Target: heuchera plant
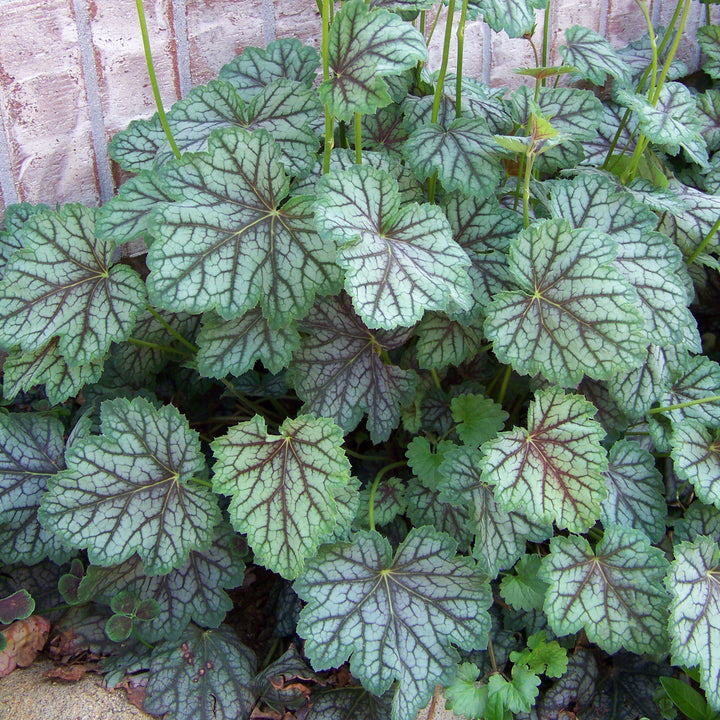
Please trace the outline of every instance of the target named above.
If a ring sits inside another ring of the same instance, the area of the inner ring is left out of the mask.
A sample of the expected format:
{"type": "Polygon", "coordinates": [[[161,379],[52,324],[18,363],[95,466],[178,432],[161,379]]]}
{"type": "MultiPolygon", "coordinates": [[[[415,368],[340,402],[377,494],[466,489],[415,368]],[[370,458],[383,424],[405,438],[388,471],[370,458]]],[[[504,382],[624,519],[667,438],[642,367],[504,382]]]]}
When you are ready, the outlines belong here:
{"type": "Polygon", "coordinates": [[[693,1],[680,0],[668,28],[653,28],[645,0],[637,0],[648,25],[644,36],[619,51],[584,26],[567,28],[560,67],[548,67],[548,7],[534,0],[448,0],[440,71],[426,71],[427,45],[441,15],[429,0],[321,0],[322,53],[291,38],[246,50],[208,83],[149,120],[135,121],[111,140],[112,157],[133,176],[104,207],[11,205],[0,238],[0,344],[6,351],[0,424],[0,593],[1,623],[32,612],[50,613],[103,660],[110,685],[129,674],[148,673],[146,710],[180,719],[272,717],[264,711],[320,720],[411,719],[444,688],[448,706],[470,718],[556,718],[563,708],[579,718],[674,718],[675,705],[694,720],[720,711],[720,376],[717,341],[720,294],[720,29],[708,21],[698,32],[704,71],[693,77],[675,56],[693,1]],[[492,29],[531,41],[536,8],[545,8],[543,44],[520,89],[492,88],[462,74],[464,24],[481,14],[492,29]],[[223,620],[256,587],[265,587],[266,618],[277,639],[250,649],[223,620]],[[118,247],[140,239],[148,253],[119,261],[118,247]],[[457,28],[457,73],[447,73],[453,28],[457,28]]]}

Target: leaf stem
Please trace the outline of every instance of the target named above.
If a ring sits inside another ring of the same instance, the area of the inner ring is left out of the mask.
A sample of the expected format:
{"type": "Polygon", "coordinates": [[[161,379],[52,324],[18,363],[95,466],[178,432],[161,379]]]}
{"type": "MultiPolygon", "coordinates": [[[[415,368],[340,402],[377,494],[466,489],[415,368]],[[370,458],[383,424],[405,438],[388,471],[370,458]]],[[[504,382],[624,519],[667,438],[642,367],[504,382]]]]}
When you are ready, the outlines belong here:
{"type": "MultiPolygon", "coordinates": [[[[332,0],[322,0],[322,32],[321,49],[322,55],[323,77],[324,81],[330,80],[329,54],[329,33],[331,20],[332,0]]],[[[325,116],[325,128],[323,162],[323,174],[329,173],[330,157],[334,144],[334,117],[330,110],[330,105],[326,103],[324,108],[325,116]]]]}
{"type": "Polygon", "coordinates": [[[362,131],[361,120],[362,116],[361,113],[356,112],[354,116],[354,128],[355,150],[355,160],[356,164],[361,165],[362,163],[362,131]]]}
{"type": "Polygon", "coordinates": [[[647,414],[656,414],[693,406],[701,404],[720,401],[720,395],[714,395],[668,406],[653,408],[649,409],[647,414]]]}
{"type": "Polygon", "coordinates": [[[384,466],[384,467],[379,470],[375,477],[371,486],[368,502],[368,522],[371,530],[375,530],[374,511],[374,503],[377,490],[380,481],[385,474],[391,470],[406,465],[406,461],[397,461],[384,466]]]}
{"type": "Polygon", "coordinates": [[[431,374],[435,385],[438,389],[442,391],[442,385],[438,374],[436,369],[435,368],[431,368],[431,374]]]}
{"type": "Polygon", "coordinates": [[[145,14],[142,0],[136,0],[136,5],[143,43],[144,51],[148,72],[159,118],[168,141],[176,158],[180,158],[181,154],[175,141],[167,121],[160,94],[152,56],[145,14]]]}
{"type": "Polygon", "coordinates": [[[686,265],[691,265],[705,249],[712,239],[715,234],[720,228],[720,217],[719,217],[706,236],[699,245],[694,252],[690,255],[686,261],[686,265]]]}
{"type": "MultiPolygon", "coordinates": [[[[547,0],[547,1],[544,13],[543,28],[542,61],[542,67],[547,67],[548,63],[549,30],[550,19],[551,15],[551,4],[552,0],[547,0]]],[[[545,78],[543,78],[542,83],[546,84],[545,78]]]]}
{"type": "Polygon", "coordinates": [[[523,220],[525,228],[529,227],[530,222],[529,218],[530,182],[533,164],[534,162],[534,154],[530,153],[526,156],[526,161],[523,184],[523,220]]]}
{"type": "Polygon", "coordinates": [[[431,123],[437,123],[445,78],[447,71],[452,33],[452,23],[454,14],[455,0],[448,0],[448,4],[443,51],[434,97],[431,116],[431,123]]]}
{"type": "Polygon", "coordinates": [[[190,477],[187,481],[201,486],[212,489],[212,483],[208,480],[203,479],[194,477],[190,477]]]}
{"type": "Polygon", "coordinates": [[[456,117],[460,118],[462,114],[462,93],[463,65],[465,30],[467,12],[468,4],[468,0],[462,0],[460,17],[456,35],[457,39],[457,58],[456,65],[457,69],[456,80],[456,96],[455,100],[456,108],[456,117]]]}
{"type": "Polygon", "coordinates": [[[186,357],[193,357],[193,355],[182,350],[169,346],[147,341],[133,337],[129,337],[126,341],[139,347],[144,347],[151,348],[160,352],[164,352],[176,354],[186,357]]]}
{"type": "Polygon", "coordinates": [[[498,404],[502,405],[506,394],[512,372],[512,365],[507,365],[505,369],[501,386],[499,391],[497,400],[498,404]]]}
{"type": "Polygon", "coordinates": [[[200,348],[185,338],[162,317],[152,306],[148,305],[147,309],[157,321],[160,324],[179,342],[190,350],[196,355],[200,348]]]}
{"type": "Polygon", "coordinates": [[[663,65],[657,85],[651,101],[654,106],[657,105],[661,91],[673,60],[677,51],[688,17],[690,6],[690,0],[685,0],[679,24],[674,36],[673,41],[667,56],[663,65]]]}
{"type": "Polygon", "coordinates": [[[363,454],[352,450],[348,448],[344,448],[344,452],[351,457],[356,459],[370,462],[379,461],[386,461],[391,460],[391,458],[384,456],[363,454]]]}
{"type": "Polygon", "coordinates": [[[488,637],[488,644],[487,648],[490,659],[493,674],[499,673],[499,671],[496,660],[493,646],[492,641],[490,637],[488,637]]]}

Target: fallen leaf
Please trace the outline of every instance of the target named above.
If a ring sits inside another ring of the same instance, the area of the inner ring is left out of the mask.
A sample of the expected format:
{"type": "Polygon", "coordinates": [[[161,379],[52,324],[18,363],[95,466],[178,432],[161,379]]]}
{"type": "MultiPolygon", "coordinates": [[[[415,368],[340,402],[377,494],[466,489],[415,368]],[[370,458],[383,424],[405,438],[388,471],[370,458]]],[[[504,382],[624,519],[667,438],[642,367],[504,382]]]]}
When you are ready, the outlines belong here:
{"type": "Polygon", "coordinates": [[[0,678],[5,677],[17,667],[27,667],[32,663],[38,652],[45,646],[50,630],[50,624],[45,618],[38,616],[32,616],[23,620],[18,620],[2,631],[8,644],[0,654],[0,678]]]}

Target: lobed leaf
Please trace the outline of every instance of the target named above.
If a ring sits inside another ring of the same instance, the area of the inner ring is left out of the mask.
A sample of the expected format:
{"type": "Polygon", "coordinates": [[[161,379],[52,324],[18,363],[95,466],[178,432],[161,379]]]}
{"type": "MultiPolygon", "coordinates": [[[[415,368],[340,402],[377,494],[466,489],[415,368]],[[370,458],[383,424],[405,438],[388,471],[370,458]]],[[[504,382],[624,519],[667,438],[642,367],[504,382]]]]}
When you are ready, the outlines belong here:
{"type": "Polygon", "coordinates": [[[122,563],[137,551],[148,574],[162,574],[186,562],[190,552],[206,548],[212,540],[213,529],[220,519],[220,511],[211,492],[189,481],[204,470],[205,464],[197,434],[189,428],[186,418],[174,407],[169,405],[158,408],[141,396],[131,400],[120,398],[103,402],[101,406],[101,435],[79,437],[66,452],[67,469],[54,476],[42,501],[39,516],[41,523],[71,547],[87,549],[90,563],[105,566],[122,563]]]}
{"type": "Polygon", "coordinates": [[[607,456],[600,443],[606,433],[592,417],[596,409],[581,396],[565,393],[556,386],[537,393],[529,409],[527,427],[501,433],[483,445],[482,476],[484,481],[494,485],[496,498],[506,511],[522,508],[537,523],[543,524],[555,521],[559,527],[583,533],[599,518],[601,504],[607,494],[604,474],[607,468],[607,456]]]}
{"type": "Polygon", "coordinates": [[[713,25],[707,25],[697,29],[697,38],[701,48],[706,56],[705,60],[702,66],[703,70],[714,79],[720,79],[720,28],[713,25]]]}
{"type": "Polygon", "coordinates": [[[306,639],[305,650],[316,670],[338,667],[350,657],[350,670],[371,693],[383,696],[395,679],[399,681],[392,703],[392,720],[410,720],[429,699],[437,684],[448,684],[458,657],[450,642],[468,650],[486,645],[490,625],[488,608],[492,601],[489,587],[466,557],[455,556],[455,543],[451,538],[428,527],[412,529],[393,557],[389,542],[374,531],[357,533],[352,544],[325,546],[294,584],[295,590],[308,603],[301,613],[297,632],[306,639]]]}
{"type": "Polygon", "coordinates": [[[416,350],[418,365],[421,369],[441,369],[450,365],[457,366],[474,357],[482,345],[483,336],[481,319],[462,321],[452,319],[440,313],[427,313],[415,329],[418,338],[416,346],[416,350]]]}
{"type": "Polygon", "coordinates": [[[225,435],[214,440],[211,445],[216,461],[214,468],[213,490],[231,497],[229,508],[230,521],[235,529],[246,534],[257,561],[286,578],[296,578],[307,559],[314,556],[321,541],[334,530],[339,513],[335,499],[350,482],[350,465],[342,450],[342,431],[329,419],[303,415],[285,420],[279,429],[280,435],[268,435],[264,420],[256,415],[252,420],[234,425],[225,435]]]}
{"type": "Polygon", "coordinates": [[[620,57],[605,38],[589,28],[578,25],[565,29],[566,45],[561,45],[559,50],[564,62],[574,67],[581,78],[588,80],[598,86],[602,86],[608,77],[616,79],[624,84],[628,84],[631,78],[630,69],[620,57]]]}
{"type": "Polygon", "coordinates": [[[589,640],[611,654],[623,648],[638,653],[661,654],[667,650],[666,620],[668,597],[662,583],[668,564],[661,550],[652,547],[644,532],[621,526],[607,525],[602,541],[593,550],[585,538],[578,536],[556,537],[551,540],[550,553],[543,561],[540,576],[549,586],[545,599],[544,608],[553,631],[560,636],[584,628],[589,640]]]}
{"type": "Polygon", "coordinates": [[[696,495],[702,502],[720,507],[720,431],[710,432],[699,420],[687,419],[674,427],[671,438],[673,466],[675,472],[680,479],[688,481],[693,485],[696,495]]]}
{"type": "Polygon", "coordinates": [[[115,243],[98,239],[94,231],[94,210],[76,204],[63,206],[59,211],[38,213],[32,216],[23,227],[23,249],[14,253],[5,270],[5,276],[0,285],[0,344],[6,347],[19,346],[24,353],[38,351],[52,338],[58,336],[58,351],[66,358],[71,358],[74,365],[86,365],[104,356],[112,342],[126,339],[130,334],[135,318],[145,303],[145,290],[141,278],[126,265],[112,264],[115,243]]]}
{"type": "Polygon", "coordinates": [[[470,280],[465,269],[471,264],[469,258],[453,239],[448,222],[441,209],[434,205],[410,203],[401,206],[396,181],[387,173],[362,165],[346,171],[328,173],[318,183],[318,201],[316,207],[316,220],[320,233],[328,240],[339,244],[338,262],[346,271],[345,287],[352,298],[355,310],[369,328],[393,329],[399,326],[408,327],[420,319],[425,310],[444,310],[452,300],[463,309],[468,309],[470,302],[470,280]]]}

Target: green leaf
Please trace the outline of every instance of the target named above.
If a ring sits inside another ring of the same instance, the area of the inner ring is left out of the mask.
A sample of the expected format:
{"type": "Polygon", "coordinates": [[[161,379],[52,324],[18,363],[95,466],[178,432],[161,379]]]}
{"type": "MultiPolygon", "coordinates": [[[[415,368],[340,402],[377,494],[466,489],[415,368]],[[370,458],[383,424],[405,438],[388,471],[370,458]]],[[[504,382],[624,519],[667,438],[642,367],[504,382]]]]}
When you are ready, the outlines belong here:
{"type": "Polygon", "coordinates": [[[483,337],[482,330],[483,321],[480,319],[464,321],[454,320],[440,313],[427,313],[415,330],[418,337],[416,348],[418,365],[422,369],[441,369],[450,365],[457,366],[475,356],[482,344],[483,337]]]}
{"type": "Polygon", "coordinates": [[[371,115],[363,115],[361,121],[361,134],[364,164],[366,161],[365,155],[367,150],[383,152],[398,160],[402,159],[402,147],[408,136],[403,124],[402,105],[393,104],[380,109],[371,115]]]}
{"type": "Polygon", "coordinates": [[[432,447],[427,439],[421,436],[415,436],[408,444],[406,451],[407,460],[415,475],[426,488],[436,489],[444,476],[440,471],[440,467],[447,453],[456,446],[449,440],[441,440],[432,447]]]}
{"type": "Polygon", "coordinates": [[[214,468],[213,490],[231,497],[229,511],[231,522],[235,529],[246,534],[257,561],[286,578],[294,578],[301,570],[306,560],[315,554],[322,538],[333,530],[338,514],[335,498],[350,481],[350,465],[341,448],[343,440],[341,430],[331,420],[303,415],[285,420],[279,429],[280,435],[268,435],[264,421],[259,415],[247,422],[237,424],[211,444],[216,460],[214,468]]]}
{"type": "Polygon", "coordinates": [[[133,593],[127,590],[123,590],[112,597],[110,603],[110,607],[113,613],[130,617],[134,617],[137,599],[133,593]]]}
{"type": "Polygon", "coordinates": [[[471,117],[460,117],[446,124],[435,123],[422,125],[411,133],[403,148],[403,153],[418,179],[424,180],[436,174],[447,193],[459,190],[465,195],[484,198],[492,194],[500,180],[500,157],[497,152],[494,141],[483,119],[471,117]]]}
{"type": "Polygon", "coordinates": [[[399,684],[393,700],[392,717],[396,720],[409,720],[429,699],[437,685],[451,682],[458,657],[450,642],[466,650],[484,646],[490,626],[488,608],[492,601],[489,587],[466,557],[455,556],[455,543],[451,538],[428,527],[412,529],[393,557],[389,542],[375,532],[359,532],[352,544],[325,546],[294,584],[295,591],[308,603],[301,613],[297,632],[306,639],[305,650],[317,671],[339,666],[350,657],[350,670],[374,695],[382,695],[397,678],[399,684]]]}
{"type": "Polygon", "coordinates": [[[4,272],[4,267],[12,255],[23,247],[22,229],[26,221],[35,214],[43,213],[52,210],[46,205],[25,203],[10,204],[5,207],[4,218],[4,228],[0,230],[0,279],[4,272]]]}
{"type": "Polygon", "coordinates": [[[415,66],[417,62],[427,60],[427,50],[423,36],[412,26],[386,10],[372,10],[361,0],[352,0],[345,3],[334,19],[329,34],[329,61],[332,76],[322,82],[319,88],[320,97],[337,119],[350,123],[356,111],[363,114],[371,113],[391,102],[385,77],[397,75],[415,66]]]}
{"type": "Polygon", "coordinates": [[[510,99],[514,118],[519,125],[526,126],[532,114],[541,115],[548,120],[559,135],[569,140],[590,141],[595,138],[603,120],[603,104],[591,91],[568,87],[562,88],[541,88],[536,104],[534,100],[534,90],[526,85],[521,85],[512,95],[510,99]]]}
{"type": "Polygon", "coordinates": [[[208,143],[208,153],[197,153],[168,165],[164,177],[168,189],[181,200],[163,207],[155,214],[151,229],[155,239],[146,260],[151,271],[147,284],[154,304],[168,309],[198,312],[214,309],[225,319],[239,318],[258,303],[272,328],[281,327],[308,311],[316,295],[339,290],[340,273],[335,263],[335,249],[317,235],[314,227],[311,198],[290,198],[280,206],[288,191],[288,180],[280,163],[279,152],[268,133],[229,128],[213,134],[208,143]]]}
{"type": "MultiPolygon", "coordinates": [[[[653,231],[657,223],[657,216],[626,193],[616,191],[612,183],[603,176],[581,174],[572,181],[560,182],[554,185],[549,210],[554,216],[568,220],[573,227],[591,229],[606,233],[617,243],[617,255],[614,264],[636,292],[647,336],[657,345],[668,346],[682,343],[687,338],[688,328],[696,328],[696,322],[688,308],[689,302],[683,258],[677,247],[665,236],[653,231]]],[[[688,347],[695,352],[701,351],[700,335],[694,330],[688,347]]]]}
{"type": "Polygon", "coordinates": [[[344,686],[344,687],[325,689],[311,695],[312,701],[307,720],[391,720],[392,692],[385,693],[382,697],[378,697],[359,686],[344,686]]]}
{"type": "Polygon", "coordinates": [[[115,368],[130,383],[148,383],[171,359],[180,362],[188,357],[188,348],[178,341],[177,334],[191,342],[195,339],[200,322],[200,317],[183,312],[175,313],[160,309],[153,312],[147,310],[139,315],[132,336],[136,342],[129,342],[114,346],[112,353],[112,357],[115,368]],[[158,314],[165,325],[157,319],[158,314]],[[168,329],[168,324],[175,334],[168,329]]]}
{"type": "Polygon", "coordinates": [[[510,653],[510,659],[513,663],[525,665],[532,673],[544,674],[550,677],[560,677],[565,673],[568,664],[567,651],[555,640],[547,642],[545,631],[540,631],[530,636],[527,641],[527,648],[521,651],[514,651],[510,653]]]}
{"type": "Polygon", "coordinates": [[[145,303],[145,292],[142,280],[133,270],[122,264],[111,265],[115,244],[111,241],[100,241],[94,235],[94,210],[78,205],[68,205],[55,212],[39,213],[29,219],[23,229],[24,248],[13,254],[0,287],[0,344],[8,347],[19,345],[23,352],[39,351],[52,337],[59,336],[59,352],[77,365],[85,365],[102,357],[107,351],[112,341],[124,340],[129,336],[136,316],[145,303]]]}
{"type": "Polygon", "coordinates": [[[144,708],[149,713],[166,716],[168,720],[235,720],[248,718],[256,701],[252,686],[256,668],[255,654],[240,642],[228,625],[214,630],[203,630],[191,624],[178,640],[163,642],[154,648],[151,659],[150,674],[144,708]]]}
{"type": "Polygon", "coordinates": [[[697,39],[703,52],[707,56],[702,66],[703,70],[714,79],[720,79],[720,27],[712,25],[709,25],[698,28],[697,33],[697,39]]]}
{"type": "Polygon", "coordinates": [[[95,232],[98,238],[114,241],[118,245],[139,239],[149,244],[152,240],[148,234],[148,215],[159,203],[171,201],[172,197],[166,192],[157,173],[143,169],[137,176],[123,183],[116,196],[102,206],[97,213],[95,232]]]}
{"type": "Polygon", "coordinates": [[[258,308],[246,312],[240,319],[226,320],[214,315],[205,316],[202,327],[197,339],[199,350],[197,354],[198,371],[202,377],[213,377],[221,379],[229,375],[239,376],[253,368],[257,360],[261,360],[264,366],[272,372],[277,373],[289,364],[292,354],[299,347],[300,337],[294,323],[278,329],[271,329],[258,308]]]}
{"type": "Polygon", "coordinates": [[[604,526],[612,524],[634,528],[642,531],[655,543],[661,540],[666,531],[665,522],[667,508],[664,496],[664,487],[662,474],[655,468],[655,458],[638,444],[629,440],[620,440],[610,448],[608,469],[605,474],[607,483],[608,495],[602,506],[601,519],[604,526]]]}
{"type": "Polygon", "coordinates": [[[186,562],[190,551],[206,548],[213,538],[213,529],[220,519],[220,512],[212,492],[188,481],[203,471],[205,464],[197,433],[189,429],[187,419],[173,406],[156,407],[141,396],[131,401],[121,398],[103,402],[101,408],[101,435],[81,437],[66,452],[67,469],[54,476],[42,501],[39,516],[41,523],[71,547],[87,548],[90,563],[101,565],[120,564],[137,551],[149,574],[162,574],[186,562]]]}
{"type": "Polygon", "coordinates": [[[446,451],[439,472],[442,478],[441,499],[445,502],[457,505],[461,508],[470,507],[470,519],[469,526],[476,536],[473,555],[477,559],[479,567],[491,578],[495,578],[500,570],[511,567],[524,552],[526,540],[541,542],[552,534],[552,529],[529,520],[524,514],[517,512],[508,512],[495,500],[493,480],[486,475],[481,475],[482,454],[474,448],[460,447],[446,451]]]}
{"type": "Polygon", "coordinates": [[[37,509],[47,488],[48,479],[65,467],[64,452],[63,426],[55,417],[31,413],[14,413],[5,415],[0,413],[0,545],[3,549],[3,563],[34,565],[47,556],[58,562],[66,561],[68,554],[65,547],[48,531],[41,526],[37,518],[37,509]]]}
{"type": "Polygon", "coordinates": [[[557,387],[537,392],[528,412],[527,429],[519,428],[503,433],[483,446],[482,476],[485,481],[494,484],[496,499],[508,512],[520,508],[537,523],[544,524],[554,520],[558,526],[576,532],[585,532],[600,517],[600,506],[606,495],[604,472],[607,468],[607,456],[600,443],[606,433],[592,417],[596,409],[581,396],[565,393],[557,387]]]}
{"type": "Polygon", "coordinates": [[[639,419],[643,417],[655,402],[670,389],[672,382],[669,368],[680,363],[679,358],[682,354],[688,355],[686,350],[678,348],[664,348],[651,344],[647,349],[647,355],[644,364],[632,370],[614,375],[608,379],[607,386],[611,396],[631,419],[639,419]]]}
{"type": "Polygon", "coordinates": [[[720,509],[711,505],[706,505],[696,500],[686,510],[682,518],[678,519],[674,526],[674,533],[673,538],[675,542],[684,541],[694,542],[700,535],[708,535],[720,543],[720,509]]]}
{"type": "Polygon", "coordinates": [[[453,683],[445,689],[444,694],[447,701],[446,708],[453,710],[454,714],[464,716],[468,718],[479,718],[484,716],[488,698],[488,685],[477,681],[481,673],[477,666],[466,661],[460,665],[453,683]]]}
{"type": "Polygon", "coordinates": [[[400,406],[412,398],[418,379],[413,371],[403,369],[387,361],[387,352],[406,343],[411,334],[410,330],[386,331],[370,331],[354,311],[348,297],[344,294],[336,298],[330,298],[316,304],[302,323],[302,330],[307,334],[294,356],[289,371],[289,379],[304,402],[303,411],[331,419],[347,432],[354,429],[367,412],[367,425],[373,443],[385,442],[400,421],[400,406]]]}
{"type": "Polygon", "coordinates": [[[701,123],[700,132],[706,140],[709,151],[715,151],[720,148],[720,90],[714,89],[709,89],[697,98],[698,106],[698,114],[701,123]]]}
{"type": "Polygon", "coordinates": [[[621,90],[616,94],[618,101],[634,111],[639,119],[640,128],[651,142],[661,147],[672,155],[679,154],[681,147],[687,152],[690,159],[701,165],[706,164],[708,159],[706,143],[700,132],[701,121],[697,113],[697,106],[695,98],[686,86],[678,82],[666,82],[661,89],[658,101],[654,106],[644,96],[621,90]]]}
{"type": "Polygon", "coordinates": [[[132,633],[134,623],[131,617],[116,614],[108,618],[105,628],[105,631],[109,639],[118,643],[126,641],[132,633]]]}
{"type": "Polygon", "coordinates": [[[503,596],[508,604],[515,609],[528,611],[541,609],[547,588],[547,583],[538,577],[541,561],[540,556],[524,554],[515,565],[515,574],[506,574],[501,581],[500,588],[503,596]]]}
{"type": "Polygon", "coordinates": [[[716,710],[720,710],[720,554],[716,540],[701,536],[695,543],[681,543],[675,547],[675,559],[669,569],[666,581],[667,587],[672,596],[669,626],[673,663],[692,667],[700,665],[700,682],[709,703],[716,710]]]}
{"type": "Polygon", "coordinates": [[[662,551],[652,547],[646,535],[640,531],[625,527],[610,525],[605,528],[604,537],[594,550],[583,536],[554,537],[550,544],[550,553],[543,561],[540,575],[550,586],[546,595],[544,608],[554,633],[564,635],[584,628],[590,642],[594,642],[610,654],[624,648],[637,653],[661,654],[667,650],[666,620],[668,597],[661,582],[669,565],[662,551]]]}
{"type": "MultiPolygon", "coordinates": [[[[720,387],[720,365],[705,356],[688,357],[684,364],[671,368],[672,387],[660,398],[659,403],[662,408],[717,395],[720,387]]],[[[715,400],[696,404],[683,408],[666,411],[664,414],[670,419],[674,426],[679,426],[688,419],[695,419],[712,428],[720,428],[720,401],[715,400]]]]}
{"type": "Polygon", "coordinates": [[[464,394],[451,399],[451,408],[453,420],[458,424],[456,429],[461,442],[467,445],[477,446],[495,437],[502,428],[509,415],[502,407],[490,399],[478,394],[464,394]]]}
{"type": "Polygon", "coordinates": [[[693,485],[696,495],[702,502],[720,507],[720,431],[711,432],[699,421],[687,418],[683,423],[674,426],[671,439],[672,450],[671,454],[674,464],[674,471],[681,480],[689,481],[693,485]]]}
{"type": "MultiPolygon", "coordinates": [[[[280,78],[265,87],[246,105],[231,85],[220,80],[214,80],[206,85],[195,88],[184,98],[173,106],[168,115],[168,123],[177,145],[182,153],[206,150],[208,138],[213,130],[234,126],[253,131],[264,129],[270,133],[280,149],[282,160],[288,173],[292,175],[303,174],[309,171],[316,159],[319,142],[312,126],[317,124],[322,112],[322,107],[316,92],[300,83],[280,78]]],[[[163,164],[173,157],[169,144],[160,154],[158,162],[163,164]]]]}
{"type": "Polygon", "coordinates": [[[151,599],[159,603],[159,614],[141,627],[142,638],[150,642],[178,638],[191,620],[206,627],[218,627],[232,607],[232,601],[224,590],[240,586],[243,580],[244,564],[241,559],[236,536],[228,528],[221,526],[212,545],[203,551],[191,551],[186,563],[162,575],[148,575],[138,557],[134,556],[122,563],[108,567],[90,566],[78,589],[78,601],[83,602],[91,601],[108,604],[119,587],[127,588],[135,597],[151,599]]]}
{"type": "Polygon", "coordinates": [[[608,77],[614,78],[625,84],[629,84],[631,77],[630,69],[615,51],[607,40],[594,31],[584,26],[575,25],[565,30],[567,44],[559,48],[560,54],[566,64],[574,66],[579,76],[599,86],[603,86],[608,77]]]}
{"type": "Polygon", "coordinates": [[[274,80],[284,78],[301,83],[308,87],[312,84],[320,61],[319,55],[313,46],[304,46],[297,38],[281,38],[271,42],[264,48],[249,46],[237,57],[220,70],[219,78],[231,84],[240,95],[243,100],[248,101],[274,80]]]}
{"type": "Polygon", "coordinates": [[[57,405],[76,395],[85,384],[97,382],[100,378],[104,368],[104,357],[90,362],[85,365],[70,365],[58,350],[59,338],[55,337],[38,350],[24,353],[18,350],[11,350],[3,364],[3,397],[8,400],[13,400],[20,392],[27,391],[39,384],[44,384],[47,397],[51,405],[57,405]]]}
{"type": "MultiPolygon", "coordinates": [[[[658,230],[664,233],[677,243],[685,256],[692,254],[700,243],[708,237],[720,213],[720,195],[710,195],[673,179],[668,185],[668,189],[675,199],[675,207],[662,213],[658,230]],[[679,202],[682,208],[676,207],[679,202]]],[[[707,247],[707,252],[720,249],[720,229],[710,236],[710,242],[707,247]]],[[[653,206],[653,197],[649,196],[646,201],[648,205],[653,206]]]]}
{"type": "MultiPolygon", "coordinates": [[[[374,519],[376,524],[381,526],[389,523],[397,516],[406,512],[407,504],[405,482],[397,477],[391,477],[378,483],[374,499],[374,519]]],[[[368,528],[368,507],[370,492],[370,487],[366,487],[359,494],[359,504],[356,521],[357,525],[364,528],[368,528]]]]}
{"type": "Polygon", "coordinates": [[[511,0],[472,0],[470,6],[475,14],[479,13],[483,15],[483,20],[496,32],[503,30],[511,37],[521,37],[532,31],[536,23],[534,9],[546,6],[539,0],[523,0],[519,1],[511,0]]]}
{"type": "Polygon", "coordinates": [[[465,310],[470,308],[470,281],[466,269],[470,264],[469,258],[453,239],[448,221],[440,208],[427,204],[408,203],[401,206],[396,180],[387,173],[362,165],[343,172],[331,172],[318,181],[318,202],[316,206],[316,221],[320,232],[327,241],[337,242],[340,248],[337,260],[346,271],[345,288],[352,297],[355,310],[370,328],[392,329],[399,326],[408,327],[421,318],[425,310],[445,310],[451,300],[465,310]]]}
{"type": "Polygon", "coordinates": [[[151,119],[145,120],[134,120],[129,123],[128,127],[115,134],[109,144],[109,154],[123,169],[132,173],[138,173],[144,170],[154,170],[159,149],[164,146],[167,141],[158,115],[156,112],[151,119]]]}
{"type": "Polygon", "coordinates": [[[484,334],[494,342],[494,352],[503,363],[510,363],[519,374],[534,374],[539,372],[551,382],[568,386],[577,385],[584,374],[596,379],[605,379],[620,371],[641,365],[646,346],[640,333],[640,320],[633,306],[634,293],[618,270],[612,266],[616,251],[615,243],[605,234],[589,229],[572,229],[567,221],[549,220],[522,230],[512,244],[510,252],[510,268],[520,289],[499,293],[488,308],[484,334]]]}
{"type": "Polygon", "coordinates": [[[696,690],[687,683],[675,678],[669,677],[661,677],[660,682],[663,688],[675,706],[678,709],[691,720],[707,720],[714,715],[703,695],[696,690]]]}
{"type": "Polygon", "coordinates": [[[523,665],[515,665],[512,669],[512,678],[509,682],[500,673],[492,674],[488,680],[488,692],[490,697],[496,696],[502,704],[505,709],[514,713],[527,712],[533,706],[541,680],[538,676],[523,665]]]}

